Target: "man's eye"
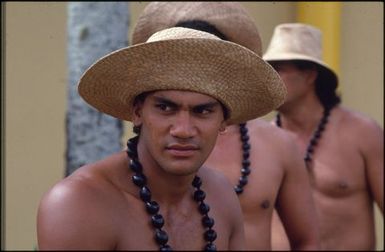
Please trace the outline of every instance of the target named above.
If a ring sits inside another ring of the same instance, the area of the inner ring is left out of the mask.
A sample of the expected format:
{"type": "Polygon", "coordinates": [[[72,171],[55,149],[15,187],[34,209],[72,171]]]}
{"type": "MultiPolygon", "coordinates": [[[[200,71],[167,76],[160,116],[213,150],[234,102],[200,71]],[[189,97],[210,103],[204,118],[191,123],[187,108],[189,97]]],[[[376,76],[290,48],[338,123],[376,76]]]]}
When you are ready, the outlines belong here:
{"type": "Polygon", "coordinates": [[[212,110],[207,108],[195,108],[194,111],[194,113],[204,115],[208,114],[212,112],[212,110]]]}
{"type": "Polygon", "coordinates": [[[172,109],[173,108],[169,105],[165,104],[156,104],[156,107],[163,111],[164,111],[168,112],[166,111],[171,111],[172,109]]]}

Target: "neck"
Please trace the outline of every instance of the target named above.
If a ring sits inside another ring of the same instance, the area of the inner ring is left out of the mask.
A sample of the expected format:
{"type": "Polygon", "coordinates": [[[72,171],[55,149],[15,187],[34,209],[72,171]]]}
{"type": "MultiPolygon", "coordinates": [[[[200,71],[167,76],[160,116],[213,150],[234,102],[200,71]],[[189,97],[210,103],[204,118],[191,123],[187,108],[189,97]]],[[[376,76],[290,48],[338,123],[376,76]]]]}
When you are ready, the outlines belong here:
{"type": "MultiPolygon", "coordinates": [[[[154,237],[157,244],[159,245],[160,251],[172,251],[171,247],[167,243],[169,239],[166,231],[161,229],[166,221],[160,212],[159,213],[160,207],[159,203],[154,200],[151,191],[148,187],[147,178],[143,172],[144,171],[143,166],[140,162],[139,158],[138,137],[135,137],[128,140],[127,145],[127,154],[130,161],[129,167],[133,173],[132,181],[139,189],[139,197],[143,202],[147,213],[151,215],[150,223],[154,229],[154,237]]],[[[212,228],[215,222],[214,219],[209,217],[207,213],[209,212],[210,208],[204,201],[206,196],[205,192],[201,189],[202,181],[199,177],[194,175],[194,178],[191,184],[194,188],[193,199],[199,205],[198,209],[202,216],[202,224],[205,230],[204,237],[205,241],[207,242],[204,248],[205,251],[217,251],[214,242],[218,234],[212,228]]],[[[182,207],[178,207],[173,210],[168,209],[166,204],[166,212],[173,213],[180,213],[180,209],[191,209],[190,203],[182,207]]],[[[166,214],[170,216],[174,214],[166,214]]],[[[188,214],[184,214],[186,217],[188,214]]]]}
{"type": "Polygon", "coordinates": [[[312,134],[315,128],[318,124],[320,119],[322,118],[324,109],[321,103],[316,99],[314,99],[305,103],[300,104],[294,107],[284,107],[284,106],[279,109],[279,113],[281,118],[281,127],[293,132],[308,134],[312,134]]]}

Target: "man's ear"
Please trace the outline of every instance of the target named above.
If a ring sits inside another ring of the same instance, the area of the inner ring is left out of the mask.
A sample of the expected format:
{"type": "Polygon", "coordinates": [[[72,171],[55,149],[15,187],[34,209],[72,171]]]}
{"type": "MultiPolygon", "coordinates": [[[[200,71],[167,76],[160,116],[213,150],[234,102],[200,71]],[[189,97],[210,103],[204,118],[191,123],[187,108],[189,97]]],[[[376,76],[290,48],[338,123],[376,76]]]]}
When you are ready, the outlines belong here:
{"type": "Polygon", "coordinates": [[[307,79],[309,83],[315,83],[316,79],[317,79],[318,75],[319,74],[317,69],[315,68],[311,68],[313,69],[308,69],[307,72],[307,79]]]}
{"type": "Polygon", "coordinates": [[[140,126],[142,123],[142,110],[143,104],[142,102],[138,102],[134,105],[132,113],[132,122],[134,126],[140,126]]]}
{"type": "Polygon", "coordinates": [[[224,119],[221,123],[219,130],[219,133],[224,133],[226,130],[227,125],[227,121],[225,120],[224,119]]]}

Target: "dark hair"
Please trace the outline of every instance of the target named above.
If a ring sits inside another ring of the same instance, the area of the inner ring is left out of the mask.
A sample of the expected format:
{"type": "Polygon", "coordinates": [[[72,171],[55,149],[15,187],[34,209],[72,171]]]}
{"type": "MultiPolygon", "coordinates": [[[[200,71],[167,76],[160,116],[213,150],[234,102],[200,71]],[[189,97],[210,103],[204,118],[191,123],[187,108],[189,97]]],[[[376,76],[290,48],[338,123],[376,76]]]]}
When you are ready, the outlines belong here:
{"type": "MultiPolygon", "coordinates": [[[[134,100],[133,105],[134,106],[139,103],[144,103],[144,102],[146,98],[151,92],[151,91],[147,92],[144,92],[136,96],[134,100]]],[[[133,129],[133,133],[137,134],[139,137],[141,130],[141,125],[137,126],[134,125],[132,131],[133,129]]]]}
{"type": "Polygon", "coordinates": [[[329,70],[322,66],[313,62],[304,60],[292,60],[291,62],[300,70],[312,69],[316,69],[318,71],[318,75],[315,84],[315,92],[321,103],[325,109],[330,109],[337,105],[341,102],[341,98],[336,92],[337,84],[337,80],[335,75],[329,70]]]}
{"type": "Polygon", "coordinates": [[[213,25],[205,21],[196,19],[194,20],[181,21],[176,24],[175,23],[175,27],[182,27],[189,28],[206,32],[214,35],[220,38],[220,39],[228,41],[228,38],[213,25]]]}

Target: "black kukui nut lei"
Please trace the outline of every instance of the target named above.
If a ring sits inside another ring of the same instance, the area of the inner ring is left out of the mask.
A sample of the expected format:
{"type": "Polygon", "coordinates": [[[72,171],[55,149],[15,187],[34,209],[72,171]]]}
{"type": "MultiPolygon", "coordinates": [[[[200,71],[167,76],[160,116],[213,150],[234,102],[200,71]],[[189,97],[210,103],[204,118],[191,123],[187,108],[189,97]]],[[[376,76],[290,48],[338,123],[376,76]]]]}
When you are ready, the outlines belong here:
{"type": "Polygon", "coordinates": [[[241,138],[240,136],[242,143],[242,150],[243,154],[242,158],[243,158],[242,162],[241,175],[239,179],[238,184],[234,187],[235,191],[237,194],[241,194],[243,192],[243,188],[248,182],[248,176],[251,172],[250,167],[250,163],[249,159],[250,155],[250,149],[251,147],[249,143],[249,139],[248,130],[246,126],[246,123],[242,123],[238,125],[240,126],[239,127],[241,138]]]}
{"type": "MultiPolygon", "coordinates": [[[[155,230],[155,240],[159,246],[160,251],[172,251],[172,248],[167,244],[168,240],[168,235],[162,228],[165,222],[163,217],[159,212],[160,208],[157,202],[151,200],[151,192],[147,186],[147,179],[143,172],[142,166],[138,159],[137,150],[138,136],[128,139],[127,146],[127,153],[130,160],[129,162],[129,166],[134,173],[132,180],[135,185],[140,188],[139,195],[143,202],[144,202],[147,213],[151,215],[151,223],[155,230]]],[[[217,237],[216,231],[212,228],[214,225],[214,219],[208,216],[210,208],[204,201],[206,196],[205,192],[201,189],[202,181],[198,176],[195,176],[192,182],[192,185],[195,189],[193,196],[194,201],[198,202],[198,210],[203,215],[202,220],[202,226],[206,229],[203,236],[207,243],[203,250],[208,251],[217,251],[214,242],[217,237]]]]}
{"type": "MultiPolygon", "coordinates": [[[[319,141],[328,121],[331,109],[324,109],[323,115],[319,122],[319,123],[308,144],[304,158],[305,163],[307,168],[309,168],[309,165],[312,160],[312,156],[314,152],[314,150],[319,141]]],[[[282,128],[281,118],[279,112],[276,116],[276,118],[275,122],[277,126],[282,128]]]]}

